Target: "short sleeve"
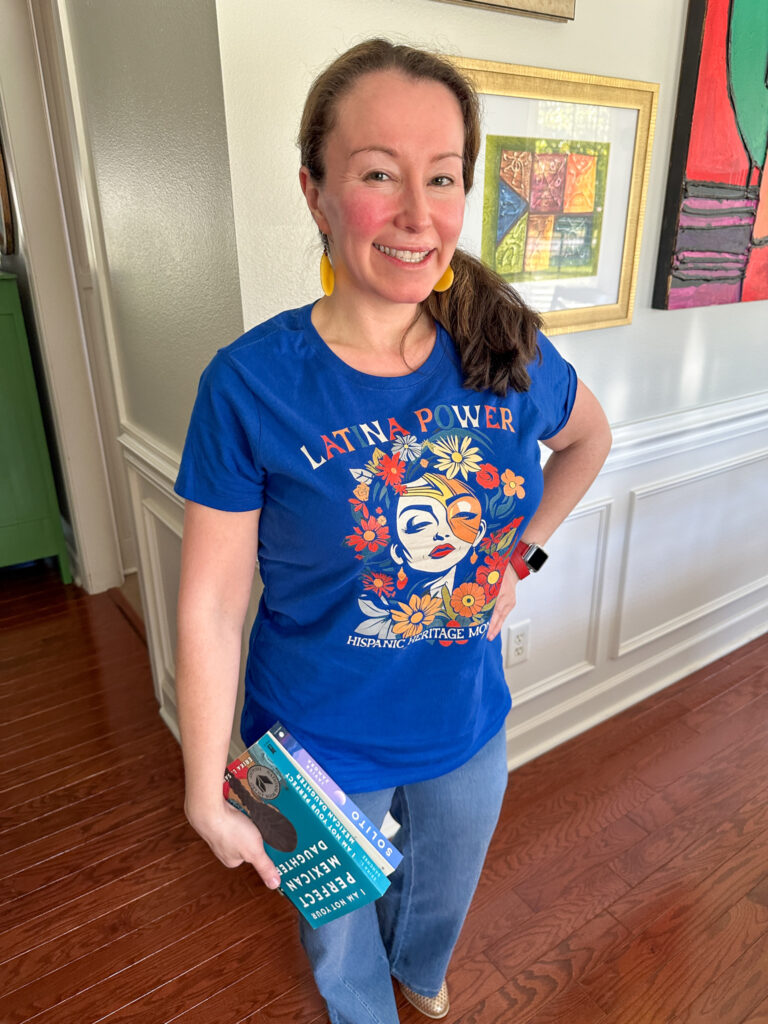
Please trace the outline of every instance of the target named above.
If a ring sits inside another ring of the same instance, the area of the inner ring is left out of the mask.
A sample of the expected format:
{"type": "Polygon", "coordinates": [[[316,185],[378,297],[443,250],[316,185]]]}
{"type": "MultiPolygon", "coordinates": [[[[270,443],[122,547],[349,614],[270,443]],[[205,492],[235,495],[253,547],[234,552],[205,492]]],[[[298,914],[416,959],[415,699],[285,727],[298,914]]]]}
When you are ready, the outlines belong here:
{"type": "Polygon", "coordinates": [[[538,342],[541,358],[533,361],[528,368],[531,379],[531,395],[536,403],[541,419],[540,440],[546,440],[556,435],[567,423],[571,413],[575,399],[578,380],[575,369],[558,351],[545,335],[539,333],[538,342]]]}
{"type": "Polygon", "coordinates": [[[181,465],[174,489],[182,497],[210,507],[226,511],[247,511],[262,507],[265,474],[259,458],[260,422],[257,399],[237,365],[224,352],[219,352],[202,374],[182,455],[181,465]]]}

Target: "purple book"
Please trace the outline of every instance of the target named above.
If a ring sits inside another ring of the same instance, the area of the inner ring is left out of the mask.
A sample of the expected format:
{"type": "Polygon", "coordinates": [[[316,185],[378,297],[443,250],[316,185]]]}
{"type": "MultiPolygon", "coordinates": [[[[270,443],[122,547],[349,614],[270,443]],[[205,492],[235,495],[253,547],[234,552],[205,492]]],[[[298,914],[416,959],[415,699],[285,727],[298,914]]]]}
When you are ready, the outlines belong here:
{"type": "Polygon", "coordinates": [[[394,871],[402,860],[402,855],[379,829],[375,827],[357,806],[284,727],[277,722],[269,731],[273,737],[296,762],[315,786],[334,805],[340,813],[390,866],[386,873],[394,871]]]}

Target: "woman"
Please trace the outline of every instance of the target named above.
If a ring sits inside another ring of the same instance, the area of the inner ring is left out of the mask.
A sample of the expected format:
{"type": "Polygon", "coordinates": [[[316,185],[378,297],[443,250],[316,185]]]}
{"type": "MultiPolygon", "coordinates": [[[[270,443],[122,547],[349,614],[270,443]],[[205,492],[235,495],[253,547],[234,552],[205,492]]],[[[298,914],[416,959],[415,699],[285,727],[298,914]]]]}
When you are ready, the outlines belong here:
{"type": "Polygon", "coordinates": [[[448,1014],[447,967],[477,882],[507,784],[504,722],[510,706],[498,636],[520,580],[545,557],[539,550],[589,487],[607,453],[611,437],[599,404],[538,329],[539,319],[486,267],[456,249],[480,138],[477,100],[470,86],[448,62],[422,51],[373,39],[343,54],[313,83],[300,129],[302,191],[323,240],[321,300],[261,324],[218,353],[203,375],[176,487],[187,501],[179,601],[178,706],[187,781],[186,814],[225,865],[252,864],[270,888],[280,883],[255,826],[222,800],[221,786],[236,696],[242,627],[258,553],[264,592],[250,642],[241,733],[248,745],[279,718],[375,822],[392,810],[404,859],[385,898],[302,936],[332,1024],[398,1021],[391,976],[427,1017],[448,1014]],[[465,486],[465,511],[476,525],[454,525],[455,536],[485,533],[433,595],[408,549],[398,511],[410,488],[427,489],[441,477],[465,486]],[[553,450],[542,476],[538,440],[553,450]],[[483,492],[481,519],[470,497],[483,492]]]}

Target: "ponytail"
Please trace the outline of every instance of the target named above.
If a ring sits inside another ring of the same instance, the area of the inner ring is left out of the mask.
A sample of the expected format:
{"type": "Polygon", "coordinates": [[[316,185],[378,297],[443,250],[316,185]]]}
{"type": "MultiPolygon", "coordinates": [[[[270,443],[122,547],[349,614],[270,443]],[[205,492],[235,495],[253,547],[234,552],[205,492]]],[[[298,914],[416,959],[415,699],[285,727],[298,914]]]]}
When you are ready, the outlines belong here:
{"type": "Polygon", "coordinates": [[[541,317],[526,305],[514,289],[501,277],[476,258],[457,248],[451,263],[454,273],[453,285],[444,292],[432,292],[421,305],[452,337],[459,351],[465,387],[474,390],[489,390],[502,397],[510,390],[524,392],[531,386],[527,367],[539,353],[537,335],[541,325],[541,317]]]}

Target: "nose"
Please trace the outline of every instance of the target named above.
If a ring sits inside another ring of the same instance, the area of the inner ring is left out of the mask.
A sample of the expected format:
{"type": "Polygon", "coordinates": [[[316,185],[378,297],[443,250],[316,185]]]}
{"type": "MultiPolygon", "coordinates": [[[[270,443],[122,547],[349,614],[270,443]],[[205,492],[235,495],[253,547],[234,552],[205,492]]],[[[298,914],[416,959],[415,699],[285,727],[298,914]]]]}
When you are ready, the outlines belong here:
{"type": "Polygon", "coordinates": [[[395,221],[397,227],[412,233],[422,232],[428,228],[431,219],[430,214],[428,196],[424,185],[417,182],[404,183],[401,193],[401,205],[395,221]]]}

